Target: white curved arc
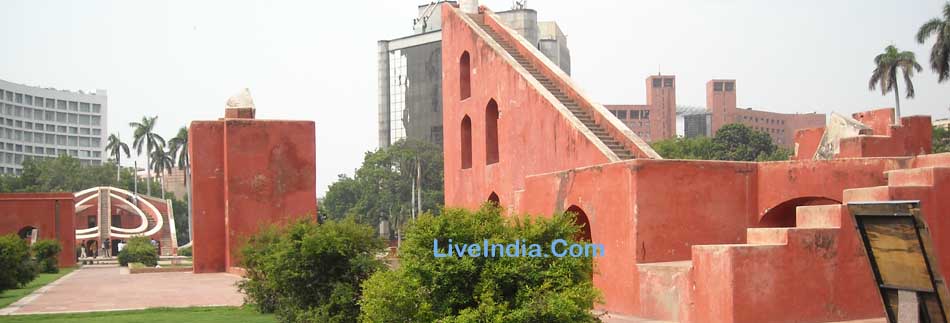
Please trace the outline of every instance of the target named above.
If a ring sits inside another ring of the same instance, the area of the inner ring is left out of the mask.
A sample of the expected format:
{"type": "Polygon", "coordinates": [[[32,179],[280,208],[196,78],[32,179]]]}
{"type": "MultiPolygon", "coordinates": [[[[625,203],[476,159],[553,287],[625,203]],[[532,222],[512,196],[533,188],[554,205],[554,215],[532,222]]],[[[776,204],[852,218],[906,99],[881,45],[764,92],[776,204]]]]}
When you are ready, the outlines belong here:
{"type": "Polygon", "coordinates": [[[97,197],[97,195],[91,195],[89,196],[84,198],[75,204],[75,207],[78,207],[93,199],[97,197]]]}
{"type": "Polygon", "coordinates": [[[131,229],[122,228],[113,226],[109,226],[111,230],[123,233],[140,233],[145,231],[147,227],[148,223],[146,216],[140,209],[124,198],[110,192],[110,197],[117,199],[130,206],[136,211],[139,216],[141,220],[141,224],[137,228],[131,229]]]}
{"type": "MultiPolygon", "coordinates": [[[[130,229],[110,227],[110,235],[119,238],[129,238],[142,235],[146,236],[150,236],[159,232],[164,224],[163,216],[151,202],[143,198],[137,198],[136,194],[120,188],[112,187],[99,187],[97,186],[74,193],[74,197],[79,197],[96,191],[102,188],[107,188],[110,192],[110,196],[118,199],[131,206],[139,215],[142,220],[142,224],[138,228],[130,229]],[[129,197],[136,197],[137,200],[141,200],[145,206],[149,208],[156,217],[156,225],[151,229],[143,233],[148,224],[146,216],[140,208],[123,198],[117,196],[114,192],[120,193],[129,197]]],[[[88,239],[98,237],[98,227],[76,230],[76,239],[88,239]]],[[[98,193],[84,198],[75,206],[78,206],[97,197],[98,193]]]]}
{"type": "MultiPolygon", "coordinates": [[[[80,239],[79,235],[95,231],[97,231],[99,227],[97,225],[96,227],[84,229],[77,229],[75,233],[77,235],[77,239],[80,239]]],[[[75,207],[78,207],[83,204],[96,197],[98,195],[90,195],[82,200],[75,204],[75,207]]],[[[74,195],[78,197],[80,195],[74,195]]]]}
{"type": "Polygon", "coordinates": [[[164,221],[162,215],[153,204],[146,199],[142,198],[144,199],[140,199],[148,208],[152,210],[155,215],[157,216],[156,221],[156,225],[151,230],[147,231],[144,235],[149,236],[153,235],[159,232],[164,225],[164,221]]]}
{"type": "Polygon", "coordinates": [[[101,187],[94,187],[92,188],[91,188],[74,193],[74,196],[77,197],[97,190],[101,187]]]}

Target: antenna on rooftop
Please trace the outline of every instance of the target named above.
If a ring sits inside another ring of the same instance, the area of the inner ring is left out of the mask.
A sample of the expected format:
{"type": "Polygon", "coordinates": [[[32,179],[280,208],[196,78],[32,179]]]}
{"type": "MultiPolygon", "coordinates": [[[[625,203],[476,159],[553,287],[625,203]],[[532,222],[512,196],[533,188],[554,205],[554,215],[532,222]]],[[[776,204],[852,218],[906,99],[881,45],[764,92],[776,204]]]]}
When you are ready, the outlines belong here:
{"type": "Polygon", "coordinates": [[[518,10],[527,9],[527,0],[514,0],[512,6],[511,10],[518,10]]]}

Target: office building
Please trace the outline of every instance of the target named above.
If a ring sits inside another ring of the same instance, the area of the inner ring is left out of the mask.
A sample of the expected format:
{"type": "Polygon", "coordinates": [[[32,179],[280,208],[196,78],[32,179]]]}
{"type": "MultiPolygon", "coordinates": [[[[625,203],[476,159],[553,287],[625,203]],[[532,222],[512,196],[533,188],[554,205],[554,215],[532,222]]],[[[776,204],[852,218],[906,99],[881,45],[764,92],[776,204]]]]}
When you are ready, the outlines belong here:
{"type": "MultiPolygon", "coordinates": [[[[394,39],[378,41],[378,129],[379,147],[385,147],[404,138],[428,141],[441,146],[443,137],[442,116],[442,69],[441,62],[442,40],[440,3],[455,5],[455,1],[439,1],[418,6],[418,16],[413,21],[413,31],[411,35],[394,39]]],[[[537,21],[537,13],[534,9],[518,8],[496,13],[506,25],[536,45],[539,50],[566,73],[570,74],[570,56],[566,36],[554,21],[537,21]]]]}
{"type": "Polygon", "coordinates": [[[67,155],[77,158],[84,165],[99,165],[108,158],[103,152],[106,143],[107,129],[107,96],[105,90],[96,90],[95,92],[69,91],[23,85],[0,80],[0,150],[0,173],[18,175],[22,172],[22,161],[32,158],[54,158],[60,155],[67,155]]]}

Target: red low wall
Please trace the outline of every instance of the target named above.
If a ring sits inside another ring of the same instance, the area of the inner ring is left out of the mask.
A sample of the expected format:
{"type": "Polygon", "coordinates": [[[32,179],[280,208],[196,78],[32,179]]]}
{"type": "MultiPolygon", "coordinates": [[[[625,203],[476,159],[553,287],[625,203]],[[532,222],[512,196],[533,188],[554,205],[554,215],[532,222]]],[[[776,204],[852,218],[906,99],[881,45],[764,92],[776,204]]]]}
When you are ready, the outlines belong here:
{"type": "Polygon", "coordinates": [[[38,229],[40,239],[57,239],[63,248],[59,256],[59,266],[64,267],[76,266],[74,219],[75,218],[73,193],[14,193],[12,194],[0,194],[0,234],[16,234],[24,227],[33,227],[38,229]]]}

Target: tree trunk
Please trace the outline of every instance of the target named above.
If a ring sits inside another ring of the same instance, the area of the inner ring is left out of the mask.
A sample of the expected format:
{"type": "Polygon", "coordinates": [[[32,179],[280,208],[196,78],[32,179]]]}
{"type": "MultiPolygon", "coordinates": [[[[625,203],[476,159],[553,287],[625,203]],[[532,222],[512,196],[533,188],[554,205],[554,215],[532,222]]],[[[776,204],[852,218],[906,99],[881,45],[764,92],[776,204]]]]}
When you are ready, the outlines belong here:
{"type": "Polygon", "coordinates": [[[160,181],[162,198],[163,200],[166,199],[165,184],[165,175],[163,172],[160,177],[160,181]]]}
{"type": "Polygon", "coordinates": [[[894,89],[896,106],[895,109],[894,121],[894,125],[900,125],[900,115],[901,117],[900,108],[899,91],[898,84],[898,83],[895,79],[894,84],[894,89]]]}
{"type": "Polygon", "coordinates": [[[117,174],[116,176],[117,186],[119,185],[120,177],[120,155],[118,154],[116,155],[117,169],[117,174]]]}
{"type": "MultiPolygon", "coordinates": [[[[149,140],[148,135],[146,135],[147,148],[146,157],[147,158],[146,163],[146,171],[147,179],[146,177],[147,195],[151,197],[151,191],[150,162],[150,154],[152,150],[151,147],[151,143],[149,140]]],[[[137,168],[136,171],[137,173],[137,168]]]]}

